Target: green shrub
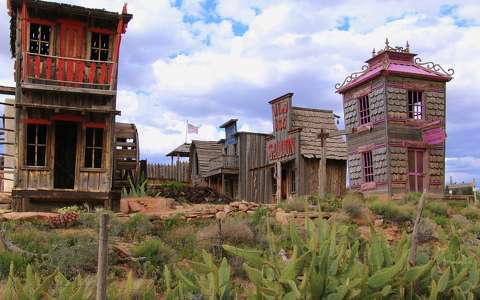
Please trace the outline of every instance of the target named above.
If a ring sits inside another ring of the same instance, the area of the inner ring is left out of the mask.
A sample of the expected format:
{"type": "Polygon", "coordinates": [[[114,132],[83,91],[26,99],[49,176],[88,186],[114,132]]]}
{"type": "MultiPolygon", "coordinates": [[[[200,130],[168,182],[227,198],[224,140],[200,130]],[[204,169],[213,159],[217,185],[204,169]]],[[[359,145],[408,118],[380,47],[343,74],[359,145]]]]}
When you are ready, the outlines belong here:
{"type": "Polygon", "coordinates": [[[422,193],[418,192],[410,192],[404,196],[403,201],[406,203],[410,203],[417,204],[420,198],[422,193]]]}
{"type": "Polygon", "coordinates": [[[374,213],[382,216],[386,219],[391,221],[400,222],[410,221],[413,220],[415,213],[415,208],[407,204],[401,205],[396,204],[392,201],[378,201],[370,204],[369,209],[374,213]]]}
{"type": "Polygon", "coordinates": [[[451,224],[452,223],[456,228],[463,229],[464,229],[470,226],[471,224],[471,223],[464,215],[456,214],[455,214],[450,217],[451,224]]]}
{"type": "Polygon", "coordinates": [[[81,274],[86,273],[95,273],[97,269],[97,260],[98,246],[97,239],[93,236],[73,234],[64,237],[52,245],[48,253],[48,258],[44,267],[44,268],[57,269],[64,274],[67,278],[72,279],[81,274]]]}
{"type": "Polygon", "coordinates": [[[472,221],[476,221],[480,220],[480,209],[475,207],[470,206],[463,209],[461,212],[466,218],[472,221]]]}
{"type": "Polygon", "coordinates": [[[157,299],[155,288],[153,281],[144,279],[134,279],[132,272],[129,272],[127,278],[126,282],[116,282],[109,285],[107,292],[107,298],[114,300],[123,300],[138,299],[140,300],[157,299]]]}
{"type": "Polygon", "coordinates": [[[308,202],[313,205],[319,205],[321,210],[325,212],[333,212],[337,211],[342,208],[342,200],[333,196],[329,196],[323,199],[317,196],[313,195],[308,197],[308,202]]]}
{"type": "Polygon", "coordinates": [[[123,224],[123,229],[122,234],[128,239],[134,240],[140,237],[145,236],[151,233],[153,226],[148,216],[141,214],[136,214],[129,218],[128,221],[123,224]]]}
{"type": "Polygon", "coordinates": [[[342,202],[342,207],[343,209],[350,217],[357,218],[361,216],[364,205],[364,201],[363,197],[360,197],[356,194],[347,194],[344,198],[342,202]]]}
{"type": "Polygon", "coordinates": [[[450,208],[458,212],[463,209],[469,206],[468,205],[466,202],[462,201],[448,201],[447,204],[450,208]]]}
{"type": "Polygon", "coordinates": [[[443,216],[448,217],[448,205],[444,202],[432,201],[428,201],[425,206],[425,210],[429,212],[433,215],[439,216],[443,216]]]}
{"type": "Polygon", "coordinates": [[[268,209],[265,207],[261,207],[257,208],[252,216],[252,224],[255,226],[257,226],[261,224],[264,220],[267,215],[268,217],[268,209]]]}
{"type": "Polygon", "coordinates": [[[14,270],[18,273],[22,273],[25,271],[28,261],[20,254],[8,251],[0,251],[0,278],[3,279],[7,278],[9,274],[11,264],[13,264],[14,270]]]}
{"type": "Polygon", "coordinates": [[[447,226],[449,224],[450,220],[448,217],[444,216],[440,216],[436,215],[438,216],[432,216],[433,221],[435,221],[435,223],[441,226],[447,226]]]}
{"type": "Polygon", "coordinates": [[[148,239],[133,248],[132,251],[133,256],[145,258],[145,262],[148,261],[156,267],[161,267],[163,270],[164,265],[169,263],[175,256],[175,251],[159,239],[148,239]]]}
{"type": "Polygon", "coordinates": [[[422,243],[428,242],[437,239],[436,227],[437,227],[436,223],[432,220],[428,218],[423,218],[420,223],[419,225],[418,232],[418,241],[422,243]]]}
{"type": "Polygon", "coordinates": [[[186,185],[184,183],[180,182],[167,182],[160,185],[159,186],[160,189],[177,191],[181,191],[185,189],[186,185]]]}

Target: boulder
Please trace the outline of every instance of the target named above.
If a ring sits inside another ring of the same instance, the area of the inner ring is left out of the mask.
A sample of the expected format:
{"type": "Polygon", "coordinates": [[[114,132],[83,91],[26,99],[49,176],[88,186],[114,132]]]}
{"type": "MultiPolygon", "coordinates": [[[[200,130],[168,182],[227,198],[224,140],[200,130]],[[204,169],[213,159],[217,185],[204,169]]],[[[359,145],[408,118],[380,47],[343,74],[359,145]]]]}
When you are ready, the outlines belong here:
{"type": "Polygon", "coordinates": [[[58,216],[59,215],[58,213],[46,212],[11,212],[1,215],[2,220],[3,219],[9,220],[24,221],[30,221],[35,220],[48,221],[58,216]]]}

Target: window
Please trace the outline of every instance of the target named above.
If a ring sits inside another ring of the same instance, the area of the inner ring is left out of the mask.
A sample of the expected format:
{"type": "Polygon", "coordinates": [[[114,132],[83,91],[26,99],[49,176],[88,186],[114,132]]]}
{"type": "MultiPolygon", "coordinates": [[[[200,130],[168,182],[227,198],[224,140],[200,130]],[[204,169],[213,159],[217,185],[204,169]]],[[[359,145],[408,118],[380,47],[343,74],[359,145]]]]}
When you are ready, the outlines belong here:
{"type": "Polygon", "coordinates": [[[46,166],[46,145],[47,129],[47,125],[35,124],[27,124],[27,142],[26,165],[29,166],[46,166]]]}
{"type": "Polygon", "coordinates": [[[369,100],[368,95],[362,96],[364,97],[359,98],[359,105],[360,123],[361,125],[366,124],[370,122],[370,121],[369,100]]]}
{"type": "Polygon", "coordinates": [[[364,177],[364,181],[365,183],[372,182],[374,181],[373,166],[373,164],[372,151],[368,151],[363,153],[363,157],[364,177]]]}
{"type": "Polygon", "coordinates": [[[296,184],[295,171],[291,171],[290,182],[290,189],[291,193],[296,193],[296,184]]]}
{"type": "Polygon", "coordinates": [[[31,23],[30,26],[30,39],[29,52],[37,54],[45,55],[49,55],[50,38],[51,28],[50,26],[31,23]]]}
{"type": "Polygon", "coordinates": [[[91,32],[91,53],[90,58],[91,60],[102,61],[108,61],[109,53],[109,42],[110,36],[107,34],[103,34],[95,32],[91,32]]]}
{"type": "Polygon", "coordinates": [[[423,117],[423,109],[422,92],[420,91],[409,90],[408,93],[408,115],[409,119],[422,119],[423,117]]]}
{"type": "Polygon", "coordinates": [[[87,168],[102,168],[103,140],[104,128],[88,128],[87,126],[86,131],[85,158],[85,162],[84,166],[87,168]]]}
{"type": "Polygon", "coordinates": [[[276,195],[277,189],[277,183],[276,172],[275,168],[272,168],[271,171],[272,187],[272,194],[275,195],[276,195]]]}

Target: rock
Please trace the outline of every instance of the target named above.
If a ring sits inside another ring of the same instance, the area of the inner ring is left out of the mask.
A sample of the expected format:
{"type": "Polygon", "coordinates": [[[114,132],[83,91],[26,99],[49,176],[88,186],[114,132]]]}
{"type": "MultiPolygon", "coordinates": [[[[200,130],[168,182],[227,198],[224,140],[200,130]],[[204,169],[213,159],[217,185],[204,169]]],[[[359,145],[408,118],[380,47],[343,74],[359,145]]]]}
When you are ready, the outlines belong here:
{"type": "Polygon", "coordinates": [[[216,216],[217,219],[223,220],[227,215],[227,213],[222,211],[218,212],[217,212],[215,216],[216,216]]]}
{"type": "Polygon", "coordinates": [[[248,210],[248,206],[246,204],[242,203],[238,206],[238,208],[239,210],[244,211],[248,210]]]}
{"type": "Polygon", "coordinates": [[[127,198],[129,210],[129,213],[148,213],[161,211],[170,210],[174,202],[172,199],[164,198],[153,198],[147,197],[149,198],[127,198]]]}
{"type": "Polygon", "coordinates": [[[127,198],[123,198],[121,199],[120,200],[120,212],[126,214],[128,214],[130,210],[129,203],[129,199],[127,198]]]}
{"type": "Polygon", "coordinates": [[[10,220],[25,221],[37,220],[48,221],[58,216],[59,215],[58,213],[44,212],[10,212],[2,215],[1,216],[2,219],[10,220]]]}

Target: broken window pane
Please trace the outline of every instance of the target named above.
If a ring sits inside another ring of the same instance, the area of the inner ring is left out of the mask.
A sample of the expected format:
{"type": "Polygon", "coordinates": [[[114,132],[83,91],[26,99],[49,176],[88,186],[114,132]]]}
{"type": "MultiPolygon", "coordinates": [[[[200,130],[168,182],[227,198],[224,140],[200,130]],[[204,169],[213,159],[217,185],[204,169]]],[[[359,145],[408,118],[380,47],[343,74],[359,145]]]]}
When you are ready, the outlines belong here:
{"type": "Polygon", "coordinates": [[[51,32],[51,27],[48,25],[43,25],[31,23],[30,26],[30,38],[29,51],[32,53],[44,55],[49,55],[50,38],[51,32]]]}
{"type": "Polygon", "coordinates": [[[91,54],[90,59],[92,60],[103,61],[108,61],[109,53],[109,35],[107,34],[103,34],[95,32],[92,32],[91,39],[91,54]]]}

